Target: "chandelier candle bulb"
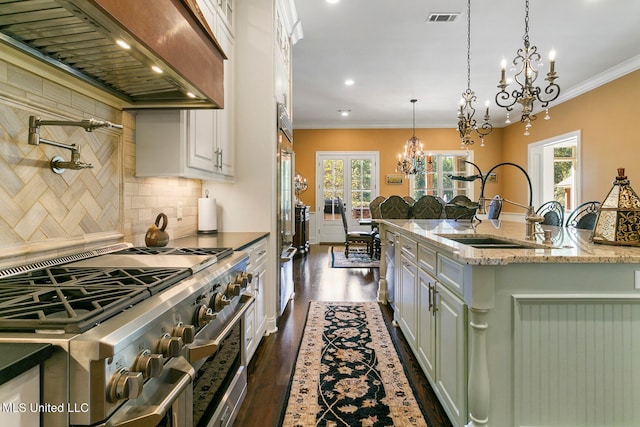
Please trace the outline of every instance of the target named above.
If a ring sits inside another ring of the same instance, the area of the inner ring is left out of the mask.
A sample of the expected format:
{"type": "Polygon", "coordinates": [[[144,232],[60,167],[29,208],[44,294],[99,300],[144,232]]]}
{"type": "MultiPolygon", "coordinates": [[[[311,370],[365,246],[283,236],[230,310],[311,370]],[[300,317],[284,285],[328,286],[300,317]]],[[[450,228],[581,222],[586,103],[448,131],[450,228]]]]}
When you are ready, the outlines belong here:
{"type": "Polygon", "coordinates": [[[550,69],[549,74],[555,74],[555,60],[556,54],[555,50],[551,50],[549,54],[550,65],[550,69]]]}

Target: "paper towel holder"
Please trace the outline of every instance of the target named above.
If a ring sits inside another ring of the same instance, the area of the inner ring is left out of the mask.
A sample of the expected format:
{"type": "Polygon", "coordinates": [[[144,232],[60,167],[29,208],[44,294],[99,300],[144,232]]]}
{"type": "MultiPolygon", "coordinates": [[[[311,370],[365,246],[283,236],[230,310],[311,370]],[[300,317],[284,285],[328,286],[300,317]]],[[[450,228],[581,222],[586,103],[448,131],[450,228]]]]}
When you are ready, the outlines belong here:
{"type": "Polygon", "coordinates": [[[217,223],[217,207],[215,198],[209,198],[209,190],[205,190],[205,198],[198,198],[198,234],[217,234],[218,230],[217,223]]]}

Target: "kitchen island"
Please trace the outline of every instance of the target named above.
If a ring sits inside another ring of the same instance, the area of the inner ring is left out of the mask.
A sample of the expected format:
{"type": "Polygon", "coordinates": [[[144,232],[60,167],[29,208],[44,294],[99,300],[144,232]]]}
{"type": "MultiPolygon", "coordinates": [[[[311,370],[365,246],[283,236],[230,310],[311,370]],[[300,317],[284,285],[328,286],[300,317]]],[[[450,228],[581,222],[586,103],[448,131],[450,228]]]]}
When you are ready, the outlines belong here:
{"type": "Polygon", "coordinates": [[[393,296],[387,292],[386,261],[382,256],[378,297],[380,302],[393,301],[395,319],[455,426],[640,426],[640,411],[634,397],[640,395],[640,365],[636,363],[640,345],[640,248],[592,244],[590,231],[543,226],[550,243],[544,243],[541,235],[536,242],[525,241],[525,223],[485,220],[479,224],[446,220],[381,220],[382,246],[395,241],[395,257],[388,258],[393,264],[393,296]],[[472,237],[482,244],[476,246],[454,241],[472,237]],[[495,246],[488,245],[489,237],[499,240],[495,246]]]}

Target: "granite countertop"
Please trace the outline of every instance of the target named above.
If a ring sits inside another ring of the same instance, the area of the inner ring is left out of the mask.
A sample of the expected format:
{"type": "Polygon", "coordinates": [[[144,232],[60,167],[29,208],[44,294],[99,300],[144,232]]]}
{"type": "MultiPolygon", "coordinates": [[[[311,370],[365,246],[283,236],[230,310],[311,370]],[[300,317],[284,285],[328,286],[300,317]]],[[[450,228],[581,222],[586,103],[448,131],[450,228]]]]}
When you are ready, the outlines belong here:
{"type": "Polygon", "coordinates": [[[442,220],[379,220],[384,224],[410,233],[416,238],[446,251],[454,259],[464,264],[481,265],[502,265],[516,263],[640,263],[640,247],[608,245],[591,243],[591,230],[582,230],[551,226],[537,226],[545,230],[551,230],[552,243],[547,245],[542,243],[542,236],[537,236],[534,249],[513,249],[503,248],[479,249],[451,240],[445,237],[495,237],[527,245],[535,242],[525,240],[525,223],[485,219],[481,223],[473,225],[468,221],[442,220]]]}
{"type": "Polygon", "coordinates": [[[5,383],[41,363],[45,360],[49,358],[53,350],[52,344],[28,343],[4,343],[0,345],[0,385],[5,383]]]}
{"type": "Polygon", "coordinates": [[[170,240],[167,246],[170,247],[220,248],[225,248],[229,247],[235,250],[242,250],[263,238],[269,235],[269,232],[219,232],[212,234],[201,234],[201,233],[186,237],[170,240]]]}

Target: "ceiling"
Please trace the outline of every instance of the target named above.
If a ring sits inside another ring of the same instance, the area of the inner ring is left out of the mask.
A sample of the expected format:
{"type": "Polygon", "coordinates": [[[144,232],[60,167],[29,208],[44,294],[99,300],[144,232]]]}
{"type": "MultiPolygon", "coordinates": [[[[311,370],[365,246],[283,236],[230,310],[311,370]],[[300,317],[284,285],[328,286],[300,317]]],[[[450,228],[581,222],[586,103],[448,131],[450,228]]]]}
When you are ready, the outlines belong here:
{"type": "MultiPolygon", "coordinates": [[[[412,98],[416,98],[416,127],[457,127],[456,111],[462,93],[467,87],[467,2],[463,0],[343,0],[331,5],[325,0],[294,0],[304,36],[293,46],[293,128],[410,128],[412,124],[412,98]],[[461,15],[453,22],[426,22],[429,13],[457,12],[461,15]],[[343,118],[337,110],[350,110],[349,116],[343,118]],[[356,82],[351,86],[344,85],[346,78],[356,82]]],[[[551,106],[640,68],[640,0],[531,0],[530,5],[529,34],[531,45],[537,47],[545,63],[537,83],[542,87],[548,67],[547,55],[553,48],[556,52],[557,83],[561,88],[560,96],[551,106]]],[[[525,2],[512,0],[474,0],[471,5],[471,88],[478,97],[477,109],[484,110],[485,101],[489,101],[493,127],[505,127],[506,111],[494,104],[502,58],[510,63],[523,45],[525,2]]],[[[510,119],[517,121],[520,117],[517,106],[510,119]]],[[[476,118],[481,119],[483,111],[478,111],[476,118]]]]}

